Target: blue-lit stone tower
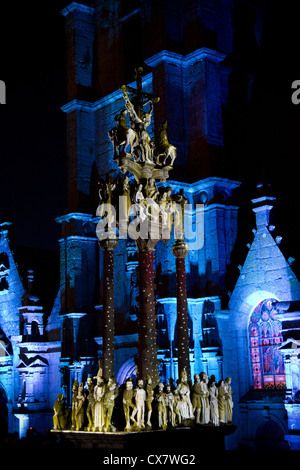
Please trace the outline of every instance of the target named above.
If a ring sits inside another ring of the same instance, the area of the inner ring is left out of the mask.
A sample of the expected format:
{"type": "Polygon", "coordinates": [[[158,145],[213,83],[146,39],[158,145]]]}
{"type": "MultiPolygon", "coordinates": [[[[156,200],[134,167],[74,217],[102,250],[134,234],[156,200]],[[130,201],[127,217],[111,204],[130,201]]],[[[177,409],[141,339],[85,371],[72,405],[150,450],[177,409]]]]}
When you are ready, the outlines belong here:
{"type": "MultiPolygon", "coordinates": [[[[41,429],[51,426],[51,410],[57,393],[63,393],[70,405],[73,380],[85,382],[89,374],[96,376],[99,361],[103,356],[104,253],[96,234],[99,181],[110,171],[114,179],[120,175],[108,134],[115,124],[114,118],[124,107],[121,84],[132,85],[134,68],[142,65],[144,69],[142,80],[143,90],[161,98],[154,108],[154,119],[149,134],[156,136],[162,123],[167,121],[169,141],[177,148],[177,158],[169,179],[164,185],[176,192],[182,190],[189,204],[193,232],[198,228],[197,244],[191,243],[185,262],[189,324],[191,376],[204,371],[218,380],[232,377],[235,433],[227,439],[227,448],[236,448],[241,444],[257,448],[258,442],[299,448],[300,414],[299,394],[300,380],[297,328],[299,312],[300,283],[280,250],[278,237],[270,221],[275,199],[262,184],[252,196],[254,237],[242,266],[231,266],[235,251],[245,252],[238,235],[239,196],[243,185],[239,179],[239,162],[243,149],[245,110],[250,99],[254,77],[246,61],[252,57],[252,40],[259,42],[260,10],[256,2],[199,0],[170,1],[144,0],[96,0],[94,8],[73,2],[62,11],[66,22],[68,102],[62,107],[67,121],[68,202],[65,214],[56,219],[62,228],[60,243],[60,284],[51,314],[44,329],[40,321],[42,309],[31,290],[31,272],[25,287],[20,279],[8,242],[6,225],[1,225],[0,280],[0,406],[8,416],[9,430],[25,430],[31,425],[41,429]],[[267,440],[270,433],[277,438],[267,440]]],[[[120,239],[114,249],[114,372],[119,384],[136,375],[139,293],[138,256],[135,242],[120,239]]],[[[160,242],[155,247],[155,290],[159,371],[161,380],[178,379],[176,259],[172,251],[173,239],[166,243],[160,242]]],[[[245,216],[250,219],[252,210],[245,216]]]]}

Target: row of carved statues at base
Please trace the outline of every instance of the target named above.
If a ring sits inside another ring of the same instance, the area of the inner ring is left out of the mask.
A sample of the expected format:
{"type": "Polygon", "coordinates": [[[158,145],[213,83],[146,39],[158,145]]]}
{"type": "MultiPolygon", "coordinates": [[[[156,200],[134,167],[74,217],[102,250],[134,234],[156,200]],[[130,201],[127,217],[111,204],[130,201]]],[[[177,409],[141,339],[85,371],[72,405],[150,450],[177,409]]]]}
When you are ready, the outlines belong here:
{"type": "Polygon", "coordinates": [[[176,388],[172,387],[172,379],[166,384],[161,382],[154,388],[151,377],[147,376],[146,383],[140,379],[135,387],[131,378],[127,379],[125,383],[118,388],[116,378],[112,377],[107,381],[100,375],[96,376],[97,382],[95,386],[92,377],[88,377],[85,385],[74,380],[72,394],[72,408],[65,408],[63,393],[58,395],[54,405],[54,414],[53,421],[55,430],[69,429],[77,430],[108,432],[119,430],[129,431],[135,429],[152,428],[165,429],[178,426],[195,424],[200,426],[209,424],[216,426],[232,422],[232,411],[233,407],[231,383],[231,377],[222,380],[217,384],[214,376],[209,377],[203,372],[194,376],[194,384],[190,386],[187,379],[187,373],[183,371],[176,388]]]}

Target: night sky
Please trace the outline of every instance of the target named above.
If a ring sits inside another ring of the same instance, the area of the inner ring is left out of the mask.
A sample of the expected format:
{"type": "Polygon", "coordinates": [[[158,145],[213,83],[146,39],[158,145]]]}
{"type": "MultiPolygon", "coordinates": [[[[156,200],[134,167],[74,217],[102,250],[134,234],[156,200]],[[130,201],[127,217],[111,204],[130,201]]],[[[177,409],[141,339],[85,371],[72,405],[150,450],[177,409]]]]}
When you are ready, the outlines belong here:
{"type": "MultiPolygon", "coordinates": [[[[1,202],[0,209],[0,222],[8,220],[14,223],[15,241],[17,245],[56,250],[61,228],[53,219],[63,214],[66,207],[66,115],[59,109],[66,101],[65,38],[65,20],[59,12],[71,2],[63,1],[52,1],[46,4],[42,2],[6,2],[5,8],[1,3],[1,46],[0,79],[5,81],[7,90],[7,104],[0,106],[0,154],[1,158],[0,185],[1,202]]],[[[294,3],[288,9],[289,2],[266,2],[270,5],[258,59],[255,68],[258,79],[255,84],[253,103],[250,108],[248,139],[245,143],[245,152],[241,152],[244,170],[239,177],[249,188],[256,184],[255,178],[265,177],[271,182],[277,199],[278,226],[286,256],[298,257],[300,218],[298,206],[300,147],[300,105],[296,106],[291,103],[291,83],[300,78],[300,56],[298,48],[299,16],[294,3]]]]}
{"type": "Polygon", "coordinates": [[[66,101],[65,40],[65,23],[60,11],[66,5],[66,1],[53,1],[48,4],[29,2],[6,2],[5,8],[1,4],[1,46],[0,79],[5,81],[7,93],[6,104],[0,107],[0,148],[1,162],[0,185],[1,197],[0,220],[10,220],[14,225],[17,245],[54,249],[58,248],[57,240],[60,234],[60,227],[53,219],[62,214],[66,206],[66,117],[60,108],[66,101]]]}

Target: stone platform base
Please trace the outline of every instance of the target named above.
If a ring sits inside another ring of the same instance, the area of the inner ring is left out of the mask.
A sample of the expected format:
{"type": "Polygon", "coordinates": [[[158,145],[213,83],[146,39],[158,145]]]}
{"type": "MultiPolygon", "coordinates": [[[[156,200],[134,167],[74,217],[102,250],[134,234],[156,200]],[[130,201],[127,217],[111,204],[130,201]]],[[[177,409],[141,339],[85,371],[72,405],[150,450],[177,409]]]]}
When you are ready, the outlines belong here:
{"type": "Polygon", "coordinates": [[[224,440],[225,436],[231,434],[236,430],[236,426],[232,425],[227,425],[216,427],[206,425],[192,428],[186,427],[178,428],[167,430],[143,430],[136,432],[109,432],[105,433],[99,432],[69,431],[51,431],[60,441],[65,443],[67,447],[77,449],[98,449],[103,451],[107,454],[110,452],[121,454],[127,452],[131,455],[143,455],[146,457],[151,454],[176,454],[181,455],[188,454],[199,455],[225,450],[224,440]]]}

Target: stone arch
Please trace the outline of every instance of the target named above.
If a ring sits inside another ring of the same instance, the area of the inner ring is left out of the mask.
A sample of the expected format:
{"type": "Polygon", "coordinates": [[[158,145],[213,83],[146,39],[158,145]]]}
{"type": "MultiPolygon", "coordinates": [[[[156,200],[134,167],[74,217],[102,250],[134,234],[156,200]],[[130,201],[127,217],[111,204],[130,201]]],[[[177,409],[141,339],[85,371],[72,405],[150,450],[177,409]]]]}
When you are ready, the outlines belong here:
{"type": "Polygon", "coordinates": [[[248,332],[249,321],[254,310],[257,306],[261,302],[266,299],[271,298],[279,300],[277,295],[273,292],[265,290],[259,289],[247,296],[247,297],[243,303],[242,308],[243,314],[244,312],[243,319],[243,336],[244,334],[246,339],[245,344],[245,351],[247,351],[248,363],[248,375],[249,383],[252,384],[252,373],[250,359],[250,344],[248,332]]]}
{"type": "Polygon", "coordinates": [[[260,301],[252,310],[248,326],[249,360],[253,387],[259,389],[268,387],[272,387],[282,388],[285,384],[284,359],[282,352],[278,348],[282,341],[282,334],[281,332],[282,326],[276,315],[277,311],[273,304],[277,299],[270,297],[260,301]]]}
{"type": "Polygon", "coordinates": [[[127,379],[131,377],[131,378],[135,379],[136,377],[136,365],[134,356],[131,356],[122,364],[117,374],[116,380],[117,379],[118,386],[122,385],[126,380],[127,379]]]}
{"type": "Polygon", "coordinates": [[[31,323],[31,335],[35,336],[39,336],[40,334],[39,325],[37,320],[33,320],[31,323]]]}
{"type": "Polygon", "coordinates": [[[256,433],[256,450],[271,450],[288,449],[288,443],[284,439],[286,432],[287,434],[286,426],[282,424],[276,416],[272,416],[270,419],[264,418],[257,428],[256,433]]]}
{"type": "MultiPolygon", "coordinates": [[[[239,381],[238,392],[240,397],[248,392],[252,385],[252,373],[250,359],[248,329],[250,317],[256,306],[262,301],[268,298],[279,300],[275,292],[261,289],[252,289],[243,296],[242,293],[230,299],[231,322],[228,326],[236,337],[236,363],[231,367],[229,375],[232,374],[232,367],[236,367],[239,372],[239,381]]],[[[227,342],[226,350],[232,347],[229,342],[227,342]]],[[[223,335],[222,339],[223,345],[226,338],[223,335]]],[[[226,369],[226,365],[224,365],[225,371],[226,369]]]]}
{"type": "Polygon", "coordinates": [[[279,300],[277,295],[274,292],[263,290],[258,289],[250,294],[246,298],[241,304],[239,311],[242,315],[241,315],[243,322],[243,330],[247,330],[248,325],[250,317],[253,311],[258,304],[262,301],[268,298],[273,298],[277,300],[279,300]]]}

